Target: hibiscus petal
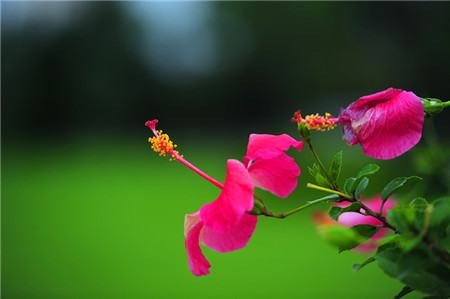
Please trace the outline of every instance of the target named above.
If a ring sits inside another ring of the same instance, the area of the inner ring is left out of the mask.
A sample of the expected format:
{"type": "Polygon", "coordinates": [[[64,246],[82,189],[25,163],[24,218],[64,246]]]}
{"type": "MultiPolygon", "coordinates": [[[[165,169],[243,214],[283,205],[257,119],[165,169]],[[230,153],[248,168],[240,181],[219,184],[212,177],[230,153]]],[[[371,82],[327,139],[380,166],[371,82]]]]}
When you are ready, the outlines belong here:
{"type": "Polygon", "coordinates": [[[225,231],[215,231],[210,229],[206,226],[202,231],[200,237],[200,242],[210,248],[222,253],[237,250],[245,247],[253,233],[257,223],[257,216],[254,215],[244,214],[238,222],[232,227],[225,231]]]}
{"type": "Polygon", "coordinates": [[[372,94],[360,97],[360,98],[349,106],[349,109],[353,111],[357,111],[362,110],[360,111],[365,112],[370,107],[380,103],[388,101],[392,98],[403,92],[401,89],[389,88],[388,89],[372,94]]]}
{"type": "Polygon", "coordinates": [[[286,151],[291,147],[295,148],[299,151],[303,148],[303,141],[298,141],[286,134],[279,135],[261,134],[250,134],[245,161],[260,159],[269,159],[277,156],[286,151]]]}
{"type": "Polygon", "coordinates": [[[366,113],[368,120],[358,129],[359,133],[359,140],[365,153],[372,157],[380,159],[391,159],[399,156],[413,147],[419,142],[422,134],[424,115],[424,110],[422,102],[411,92],[403,92],[388,102],[384,102],[375,106],[366,113]],[[376,124],[376,128],[373,126],[370,124],[376,124]]]}
{"type": "MultiPolygon", "coordinates": [[[[377,219],[371,216],[365,216],[355,212],[345,212],[338,217],[338,223],[348,227],[352,227],[356,225],[364,225],[362,224],[377,226],[381,226],[384,224],[377,219]]],[[[355,248],[356,250],[361,251],[370,251],[374,250],[377,246],[376,241],[386,235],[390,230],[386,228],[381,228],[366,242],[362,244],[355,248]]],[[[381,198],[377,196],[371,199],[365,199],[361,200],[367,207],[376,212],[379,212],[382,202],[381,198]]],[[[395,202],[391,197],[384,204],[382,213],[385,217],[387,210],[395,206],[395,202]]],[[[344,207],[350,205],[350,203],[340,203],[335,206],[344,207]]]]}
{"type": "Polygon", "coordinates": [[[227,160],[227,174],[222,192],[216,200],[203,206],[200,211],[201,218],[206,228],[218,231],[224,231],[236,225],[236,224],[247,211],[251,211],[253,207],[253,184],[246,168],[242,163],[236,160],[227,160]]]}
{"type": "Polygon", "coordinates": [[[288,196],[296,188],[298,177],[301,173],[300,169],[293,158],[290,157],[285,154],[282,154],[270,159],[259,159],[254,161],[248,169],[255,186],[259,187],[283,198],[288,196]]]}
{"type": "Polygon", "coordinates": [[[200,233],[201,233],[203,227],[203,223],[200,219],[199,212],[185,216],[185,245],[187,252],[189,263],[189,267],[192,273],[197,276],[200,276],[209,274],[209,269],[211,265],[209,263],[206,259],[201,250],[199,244],[200,233]]]}
{"type": "Polygon", "coordinates": [[[348,143],[352,145],[359,142],[367,155],[379,159],[391,159],[401,155],[416,145],[420,140],[422,133],[424,117],[424,108],[422,102],[414,93],[398,89],[388,88],[390,89],[370,95],[362,97],[347,108],[341,111],[341,121],[344,133],[343,137],[348,143]]]}
{"type": "MultiPolygon", "coordinates": [[[[383,225],[383,223],[377,219],[371,216],[367,216],[354,212],[345,212],[340,215],[338,219],[339,223],[349,227],[365,224],[379,226],[383,225]]],[[[370,199],[362,199],[361,201],[370,209],[378,213],[380,209],[382,202],[381,197],[377,196],[370,199]]],[[[384,205],[382,213],[385,217],[388,209],[390,209],[395,206],[395,201],[391,198],[389,198],[384,205]]],[[[343,202],[335,205],[341,207],[346,207],[351,204],[347,202],[343,202]]]]}
{"type": "Polygon", "coordinates": [[[345,212],[340,215],[338,219],[338,222],[348,227],[352,227],[356,225],[367,225],[380,226],[384,224],[379,220],[371,216],[367,216],[354,212],[345,212]]]}

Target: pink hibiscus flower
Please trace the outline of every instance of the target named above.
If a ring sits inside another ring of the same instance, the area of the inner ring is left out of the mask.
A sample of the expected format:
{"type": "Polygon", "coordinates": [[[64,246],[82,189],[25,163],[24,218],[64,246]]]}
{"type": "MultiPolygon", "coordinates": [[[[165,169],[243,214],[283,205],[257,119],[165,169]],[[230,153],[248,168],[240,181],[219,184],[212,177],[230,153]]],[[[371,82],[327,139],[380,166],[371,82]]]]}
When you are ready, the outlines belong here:
{"type": "Polygon", "coordinates": [[[379,159],[391,159],[399,156],[409,150],[417,144],[421,138],[424,119],[424,108],[420,99],[412,92],[406,91],[399,89],[390,88],[383,91],[362,97],[348,106],[347,108],[341,110],[340,117],[340,122],[343,127],[343,137],[349,145],[361,144],[363,150],[368,156],[379,159]]]}
{"type": "Polygon", "coordinates": [[[291,146],[301,152],[304,143],[296,140],[287,134],[278,135],[258,134],[250,134],[246,155],[244,158],[244,163],[248,169],[254,185],[260,188],[271,192],[280,197],[286,197],[297,187],[297,179],[301,172],[294,159],[285,153],[291,146]]]}
{"type": "MultiPolygon", "coordinates": [[[[338,219],[338,223],[348,227],[352,227],[356,225],[363,225],[382,226],[383,224],[381,221],[371,216],[367,216],[354,212],[345,212],[340,215],[338,219]]],[[[363,251],[370,251],[375,249],[377,245],[377,240],[385,236],[390,230],[386,228],[380,228],[373,236],[373,237],[366,242],[356,247],[356,250],[363,251]]],[[[381,207],[382,202],[381,197],[377,196],[370,199],[365,199],[361,200],[367,207],[376,212],[379,212],[381,207]]],[[[390,197],[386,202],[383,207],[382,215],[386,216],[387,211],[395,206],[395,201],[390,197]]],[[[347,202],[339,204],[337,205],[343,208],[351,204],[347,202]]]]}
{"type": "Polygon", "coordinates": [[[185,219],[185,243],[189,260],[189,267],[192,273],[197,276],[209,274],[210,265],[204,256],[198,244],[200,244],[222,253],[237,250],[243,248],[247,243],[254,231],[257,221],[257,216],[245,213],[253,209],[253,185],[249,175],[244,165],[240,162],[236,160],[228,160],[227,165],[227,174],[222,192],[216,200],[203,206],[200,211],[187,215],[185,219]]]}
{"type": "Polygon", "coordinates": [[[189,162],[175,149],[176,145],[170,140],[169,136],[156,128],[157,119],[146,123],[155,136],[149,139],[153,150],[163,156],[170,155],[172,159],[180,162],[222,190],[218,198],[212,202],[205,205],[195,213],[186,215],[184,228],[185,244],[189,261],[189,267],[192,273],[197,276],[207,275],[211,266],[201,251],[200,244],[222,253],[241,249],[246,245],[254,231],[257,223],[257,216],[248,214],[253,208],[254,202],[253,192],[254,184],[281,196],[287,196],[295,189],[300,170],[293,159],[286,155],[285,151],[292,147],[301,150],[303,143],[298,141],[287,135],[264,135],[252,134],[249,139],[249,143],[245,159],[245,165],[236,160],[227,160],[227,173],[224,185],[208,175],[189,162]]]}

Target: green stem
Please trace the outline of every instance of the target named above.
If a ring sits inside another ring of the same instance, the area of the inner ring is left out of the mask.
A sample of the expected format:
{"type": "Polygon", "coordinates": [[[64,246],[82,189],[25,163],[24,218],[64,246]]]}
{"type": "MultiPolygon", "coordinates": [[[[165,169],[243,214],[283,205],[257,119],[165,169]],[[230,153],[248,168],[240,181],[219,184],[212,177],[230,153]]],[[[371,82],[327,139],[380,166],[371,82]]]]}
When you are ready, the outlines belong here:
{"type": "Polygon", "coordinates": [[[315,200],[309,201],[305,204],[293,209],[283,213],[273,213],[267,210],[268,209],[263,209],[263,215],[269,217],[282,219],[292,215],[305,209],[313,205],[338,198],[338,196],[336,195],[330,195],[315,200]]]}
{"type": "Polygon", "coordinates": [[[321,161],[312,144],[311,138],[309,137],[304,137],[304,139],[306,142],[315,160],[318,164],[324,174],[325,174],[328,181],[333,188],[337,188],[335,181],[334,181],[325,167],[321,161]]]}
{"type": "Polygon", "coordinates": [[[446,101],[448,102],[442,102],[441,105],[444,109],[445,108],[450,107],[450,101],[446,101]]]}
{"type": "Polygon", "coordinates": [[[450,107],[450,101],[442,101],[438,99],[432,98],[421,98],[422,104],[423,102],[424,109],[428,116],[432,116],[441,112],[445,108],[450,107]]]}
{"type": "Polygon", "coordinates": [[[335,190],[320,186],[311,183],[307,183],[307,188],[309,188],[313,189],[330,193],[338,195],[348,200],[353,201],[353,197],[345,193],[335,190]]]}
{"type": "Polygon", "coordinates": [[[398,233],[398,231],[395,227],[391,225],[383,215],[379,213],[377,213],[372,210],[363,203],[360,201],[347,194],[339,191],[316,185],[311,183],[307,183],[307,187],[313,189],[330,193],[338,195],[345,200],[352,202],[358,202],[361,206],[365,213],[365,215],[368,215],[373,217],[376,218],[382,222],[385,227],[389,228],[395,232],[396,233],[398,233]]]}

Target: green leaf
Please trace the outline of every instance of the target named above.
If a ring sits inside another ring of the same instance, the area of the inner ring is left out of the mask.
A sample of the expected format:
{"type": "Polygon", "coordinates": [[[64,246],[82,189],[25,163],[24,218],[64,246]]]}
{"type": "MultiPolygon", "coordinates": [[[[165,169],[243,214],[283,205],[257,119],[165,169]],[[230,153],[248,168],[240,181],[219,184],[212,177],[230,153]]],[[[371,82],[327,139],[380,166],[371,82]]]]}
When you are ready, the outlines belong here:
{"type": "Polygon", "coordinates": [[[308,170],[311,175],[315,180],[315,181],[319,186],[328,187],[329,187],[329,183],[324,174],[322,174],[320,167],[315,163],[311,166],[313,167],[308,167],[308,170]]]}
{"type": "Polygon", "coordinates": [[[361,178],[361,177],[373,174],[379,171],[380,167],[376,164],[367,164],[360,170],[356,178],[361,178]]]}
{"type": "Polygon", "coordinates": [[[414,291],[414,288],[408,287],[410,286],[406,286],[393,298],[395,299],[399,299],[403,297],[413,291],[414,291]]]}
{"type": "Polygon", "coordinates": [[[417,176],[412,176],[410,177],[399,177],[392,180],[385,186],[381,194],[381,198],[383,202],[387,200],[390,196],[400,188],[406,184],[409,180],[421,180],[421,178],[417,176]]]}
{"type": "Polygon", "coordinates": [[[343,151],[340,151],[335,154],[335,155],[330,166],[329,172],[333,180],[336,182],[339,177],[341,171],[343,158],[343,151]]]}
{"type": "Polygon", "coordinates": [[[430,257],[428,246],[419,246],[406,253],[393,242],[384,245],[383,250],[377,250],[376,258],[381,269],[388,275],[399,280],[403,283],[413,288],[431,295],[450,295],[450,285],[447,278],[450,277],[450,268],[439,260],[430,257]]]}
{"type": "Polygon", "coordinates": [[[344,191],[348,194],[350,195],[353,194],[356,180],[358,178],[350,177],[346,179],[344,185],[344,191]]]}
{"type": "Polygon", "coordinates": [[[358,225],[350,228],[337,224],[334,225],[328,225],[319,227],[319,231],[322,237],[328,241],[331,244],[338,247],[339,252],[352,249],[361,244],[365,242],[369,238],[375,234],[379,227],[375,227],[368,225],[358,225]]]}
{"type": "Polygon", "coordinates": [[[353,229],[357,234],[366,239],[367,239],[371,238],[378,230],[380,228],[375,226],[369,225],[357,225],[352,227],[352,231],[353,229]]]}
{"type": "Polygon", "coordinates": [[[359,183],[356,188],[354,195],[357,199],[359,198],[362,193],[363,192],[364,192],[367,187],[369,183],[369,179],[366,177],[364,177],[359,183]]]}
{"type": "Polygon", "coordinates": [[[447,227],[450,223],[450,197],[443,197],[433,202],[433,211],[430,222],[430,226],[435,227],[447,227]]]}
{"type": "Polygon", "coordinates": [[[425,226],[428,226],[429,219],[427,220],[427,224],[425,225],[425,221],[426,215],[430,216],[432,211],[432,207],[425,198],[419,197],[417,197],[410,202],[409,207],[413,209],[414,209],[414,213],[411,213],[410,217],[412,218],[410,222],[413,223],[417,230],[418,231],[423,231],[423,229],[427,229],[425,226]]]}
{"type": "Polygon", "coordinates": [[[337,221],[340,215],[345,212],[359,212],[361,208],[361,207],[360,203],[356,202],[354,202],[348,206],[344,208],[340,207],[332,207],[329,212],[329,216],[336,221],[337,221]]]}
{"type": "Polygon", "coordinates": [[[388,217],[390,220],[392,225],[393,225],[397,228],[400,233],[405,234],[412,234],[411,230],[411,226],[410,219],[412,218],[411,215],[414,217],[415,212],[413,208],[408,206],[406,207],[399,207],[391,209],[390,208],[387,212],[388,217]]]}
{"type": "Polygon", "coordinates": [[[420,207],[427,208],[425,207],[429,204],[428,202],[425,198],[421,197],[416,197],[418,198],[414,198],[409,204],[410,206],[415,207],[420,207]]]}
{"type": "Polygon", "coordinates": [[[370,257],[363,262],[364,263],[358,264],[354,264],[352,267],[352,268],[354,271],[358,271],[360,270],[367,265],[375,261],[376,259],[374,257],[370,257]]]}
{"type": "Polygon", "coordinates": [[[351,229],[338,224],[330,225],[319,227],[319,231],[321,236],[328,242],[332,245],[338,247],[339,252],[353,248],[360,244],[361,238],[351,229]]]}

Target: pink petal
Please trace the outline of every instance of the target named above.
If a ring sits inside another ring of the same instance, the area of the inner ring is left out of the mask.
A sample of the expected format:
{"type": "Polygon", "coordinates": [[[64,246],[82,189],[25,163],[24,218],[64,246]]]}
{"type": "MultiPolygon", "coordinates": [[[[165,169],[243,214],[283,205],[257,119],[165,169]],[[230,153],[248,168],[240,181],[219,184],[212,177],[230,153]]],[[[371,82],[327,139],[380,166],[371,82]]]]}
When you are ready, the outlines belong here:
{"type": "MultiPolygon", "coordinates": [[[[339,223],[344,225],[350,227],[357,225],[365,224],[370,225],[381,226],[382,222],[375,218],[371,216],[365,216],[355,212],[346,212],[341,214],[338,220],[339,223]]],[[[370,199],[363,199],[361,200],[367,207],[376,212],[379,212],[382,202],[381,197],[377,196],[370,199]]],[[[390,209],[395,206],[395,201],[390,197],[386,202],[383,208],[382,214],[385,216],[388,209],[390,209]]],[[[351,204],[347,202],[343,202],[335,205],[343,208],[351,204]]]]}
{"type": "Polygon", "coordinates": [[[249,141],[247,149],[246,159],[247,161],[259,159],[269,159],[277,156],[286,151],[291,147],[295,148],[300,152],[303,146],[303,142],[296,140],[290,136],[286,134],[279,135],[261,134],[250,134],[249,141]]]}
{"type": "MultiPolygon", "coordinates": [[[[352,227],[356,225],[366,225],[381,226],[384,224],[377,219],[371,216],[366,216],[359,214],[355,212],[347,212],[340,215],[338,219],[338,223],[348,227],[352,227]]],[[[387,234],[389,230],[385,228],[381,228],[373,237],[366,242],[356,247],[356,250],[365,251],[370,251],[376,249],[376,241],[387,234]]],[[[363,199],[362,201],[367,207],[376,212],[379,212],[382,202],[380,197],[377,196],[371,199],[363,199]]],[[[382,214],[385,216],[387,212],[387,210],[395,206],[395,201],[390,197],[386,202],[383,208],[382,214]]],[[[341,203],[336,206],[345,207],[351,204],[350,203],[341,203]]]]}
{"type": "Polygon", "coordinates": [[[297,179],[300,174],[300,170],[295,161],[285,153],[290,147],[295,147],[299,152],[303,146],[303,142],[298,141],[286,134],[279,135],[259,134],[251,134],[249,138],[249,142],[247,150],[247,154],[244,159],[244,162],[248,168],[251,176],[255,185],[272,193],[281,197],[286,197],[297,187],[297,179]]]}
{"type": "Polygon", "coordinates": [[[253,233],[257,223],[257,216],[248,214],[244,214],[241,218],[236,224],[225,231],[215,231],[210,229],[206,226],[202,231],[200,237],[200,242],[210,248],[222,253],[237,250],[245,247],[253,233]]]}
{"type": "Polygon", "coordinates": [[[186,215],[185,220],[185,245],[187,252],[189,263],[189,267],[192,273],[197,276],[200,276],[209,274],[209,269],[211,265],[209,263],[204,256],[200,248],[199,243],[199,238],[203,227],[203,223],[200,219],[199,212],[193,213],[195,214],[186,215]]]}
{"type": "Polygon", "coordinates": [[[371,216],[365,216],[355,212],[348,212],[341,214],[338,219],[339,223],[349,227],[352,227],[356,225],[366,225],[381,226],[382,222],[375,218],[371,216]]]}
{"type": "Polygon", "coordinates": [[[253,207],[253,184],[246,168],[242,163],[236,160],[227,160],[227,174],[222,192],[216,200],[203,206],[200,211],[201,218],[206,228],[216,231],[225,231],[236,225],[236,224],[247,211],[251,211],[253,207]]]}
{"type": "Polygon", "coordinates": [[[390,88],[384,91],[371,95],[362,97],[347,108],[341,111],[341,120],[344,130],[344,138],[350,144],[360,143],[365,153],[369,156],[380,159],[391,159],[401,155],[416,145],[420,140],[422,133],[424,117],[424,110],[422,102],[414,93],[397,89],[390,88]]]}
{"type": "Polygon", "coordinates": [[[290,157],[285,154],[282,154],[270,159],[258,159],[253,162],[248,169],[253,181],[256,186],[269,191],[283,198],[288,196],[296,188],[298,177],[301,173],[300,169],[293,158],[290,157]]]}

